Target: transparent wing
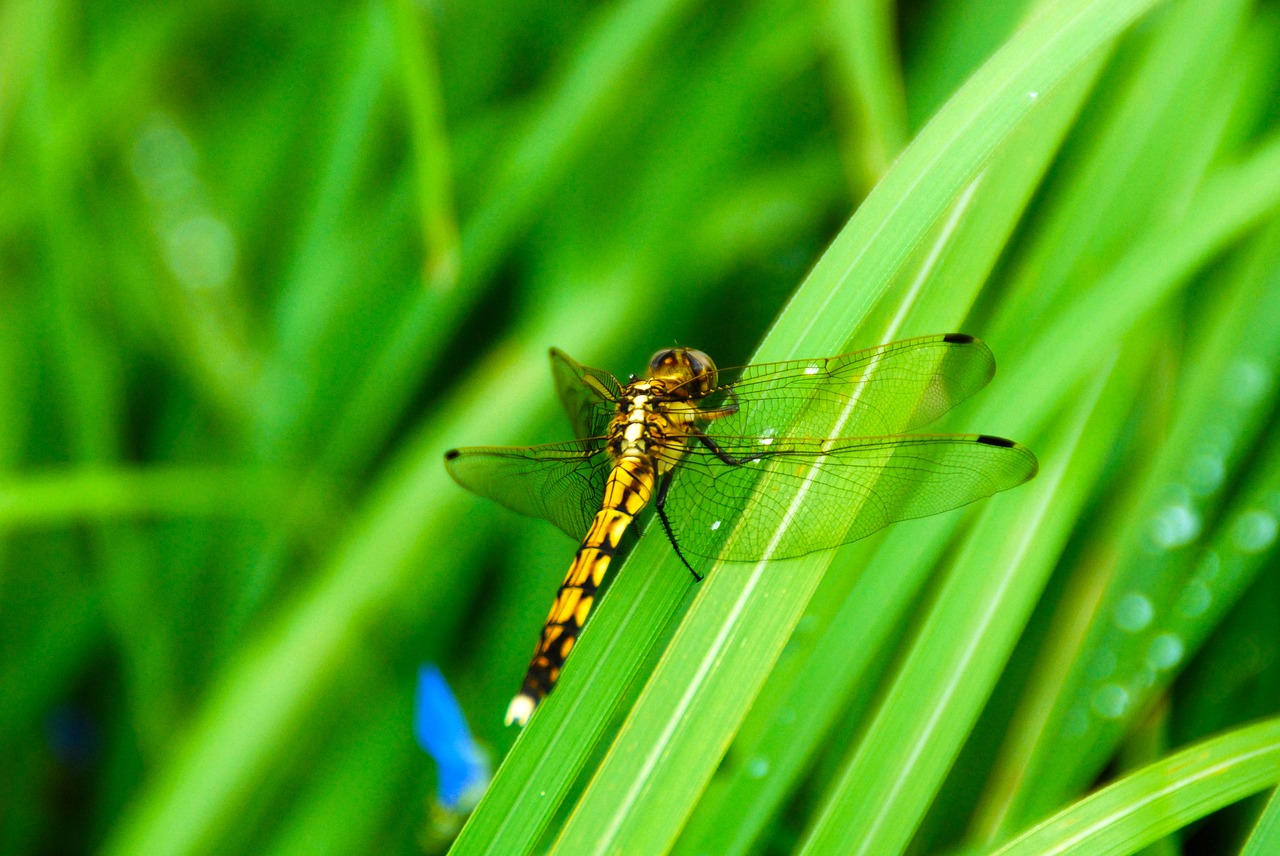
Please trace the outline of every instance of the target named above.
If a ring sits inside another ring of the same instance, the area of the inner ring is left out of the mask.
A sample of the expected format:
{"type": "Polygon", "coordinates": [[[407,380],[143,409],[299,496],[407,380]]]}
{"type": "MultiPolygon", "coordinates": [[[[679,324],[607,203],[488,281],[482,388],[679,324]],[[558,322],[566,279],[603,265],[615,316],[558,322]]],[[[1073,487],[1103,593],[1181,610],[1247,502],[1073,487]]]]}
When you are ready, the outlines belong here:
{"type": "Polygon", "coordinates": [[[576,435],[581,438],[601,436],[607,433],[609,423],[616,411],[618,398],[621,394],[621,386],[615,377],[607,372],[580,364],[558,349],[552,348],[550,354],[553,374],[560,399],[565,410],[569,417],[576,435]]]}
{"type": "Polygon", "coordinates": [[[931,422],[987,384],[995,372],[994,358],[985,343],[965,334],[944,334],[905,340],[834,357],[753,365],[719,372],[723,384],[698,403],[703,410],[737,406],[739,412],[708,424],[709,435],[822,437],[887,436],[903,433],[931,422]]]}
{"type": "Polygon", "coordinates": [[[582,539],[601,504],[610,463],[602,444],[602,438],[597,437],[570,443],[517,447],[474,447],[451,450],[445,456],[446,467],[456,482],[472,492],[495,501],[514,511],[548,520],[576,540],[582,539]]]}
{"type": "Polygon", "coordinates": [[[792,558],[860,539],[893,522],[941,513],[1021,484],[1035,475],[1038,465],[1031,451],[1011,441],[982,435],[917,435],[909,436],[815,440],[756,438],[715,438],[722,451],[745,464],[729,466],[703,446],[691,446],[684,455],[667,496],[665,509],[679,548],[689,554],[732,561],[792,558]]]}

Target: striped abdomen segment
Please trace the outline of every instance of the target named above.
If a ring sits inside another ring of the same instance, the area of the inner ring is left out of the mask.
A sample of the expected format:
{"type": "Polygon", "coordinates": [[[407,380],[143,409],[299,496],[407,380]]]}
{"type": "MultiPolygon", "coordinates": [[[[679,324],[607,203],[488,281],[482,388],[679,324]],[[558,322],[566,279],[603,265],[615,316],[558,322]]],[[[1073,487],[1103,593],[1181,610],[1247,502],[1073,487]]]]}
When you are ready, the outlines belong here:
{"type": "Polygon", "coordinates": [[[648,458],[627,456],[620,459],[607,480],[602,508],[595,516],[563,581],[545,624],[519,693],[511,702],[506,717],[507,724],[525,724],[536,706],[553,688],[593,604],[596,594],[623,534],[634,518],[649,503],[654,483],[653,467],[648,458]]]}

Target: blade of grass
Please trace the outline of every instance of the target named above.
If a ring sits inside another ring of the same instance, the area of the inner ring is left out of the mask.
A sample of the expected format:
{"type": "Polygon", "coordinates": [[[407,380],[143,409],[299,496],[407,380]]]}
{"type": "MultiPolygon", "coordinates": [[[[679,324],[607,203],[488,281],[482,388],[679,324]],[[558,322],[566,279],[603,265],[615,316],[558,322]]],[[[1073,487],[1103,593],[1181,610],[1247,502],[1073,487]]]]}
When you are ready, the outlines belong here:
{"type": "Polygon", "coordinates": [[[1007,40],[1025,18],[1032,0],[988,0],[980,5],[963,0],[939,0],[915,21],[905,17],[904,70],[908,128],[913,131],[923,126],[976,69],[1007,40]]]}
{"type": "Polygon", "coordinates": [[[1070,528],[1118,430],[1137,381],[1133,365],[1105,375],[1083,396],[1042,452],[1047,465],[1034,482],[1018,493],[992,498],[970,534],[873,723],[819,811],[800,852],[811,855],[842,848],[851,853],[889,854],[903,852],[963,743],[1006,662],[1070,532],[1070,528]]]}
{"type": "MultiPolygon", "coordinates": [[[[1117,756],[1117,775],[1128,774],[1158,761],[1171,751],[1169,736],[1170,704],[1165,697],[1158,701],[1149,713],[1135,724],[1135,728],[1126,738],[1117,756]]],[[[1141,856],[1181,856],[1181,843],[1177,835],[1170,835],[1157,840],[1142,850],[1141,856]]]]}
{"type": "Polygon", "coordinates": [[[769,337],[755,359],[782,360],[805,352],[830,353],[849,348],[847,331],[855,329],[918,243],[1043,97],[1137,18],[1157,5],[1159,0],[1125,0],[1119,3],[1084,2],[1063,4],[1030,22],[984,65],[921,132],[835,240],[779,319],[780,326],[795,317],[810,319],[797,335],[769,337]],[[863,284],[849,296],[849,280],[863,284]]]}
{"type": "MultiPolygon", "coordinates": [[[[602,852],[624,841],[643,852],[667,848],[701,791],[799,616],[829,557],[796,560],[786,576],[763,581],[760,565],[751,573],[711,574],[636,708],[556,844],[560,852],[602,852]]],[[[1057,8],[1025,28],[968,83],[903,155],[841,233],[790,304],[755,358],[775,359],[847,349],[849,331],[855,328],[939,217],[973,179],[1036,101],[1026,93],[1048,92],[1151,4],[1085,4],[1057,8]]]]}
{"type": "Polygon", "coordinates": [[[1221,168],[1205,182],[1184,218],[1168,226],[1157,226],[1144,233],[1124,256],[1085,293],[1067,303],[1048,326],[1013,363],[1002,382],[981,404],[992,413],[1016,413],[1015,423],[1023,433],[1033,431],[1051,416],[1048,408],[1092,367],[1101,343],[1116,343],[1142,316],[1186,281],[1198,269],[1246,233],[1273,216],[1280,205],[1280,137],[1266,142],[1242,162],[1221,168]],[[1031,410],[1014,401],[1027,386],[1049,384],[1055,391],[1037,399],[1039,406],[1031,410]],[[1047,376],[1040,369],[1049,364],[1059,368],[1047,376]]]}
{"type": "Polygon", "coordinates": [[[36,0],[21,0],[5,4],[0,11],[0,154],[4,154],[13,118],[20,100],[19,95],[29,79],[37,52],[35,46],[48,43],[56,18],[56,6],[36,0]]]}
{"type": "Polygon", "coordinates": [[[339,325],[364,290],[338,233],[359,183],[360,167],[370,158],[377,126],[374,120],[383,97],[393,60],[394,32],[385,4],[369,3],[358,14],[352,10],[357,38],[353,39],[338,75],[336,103],[331,109],[332,128],[324,135],[328,148],[321,161],[318,177],[285,272],[274,307],[275,349],[270,356],[263,382],[271,392],[258,398],[265,409],[256,420],[264,460],[296,460],[303,449],[297,448],[304,435],[299,421],[313,415],[309,402],[319,391],[313,388],[319,374],[311,369],[321,358],[334,325],[339,325]]]}
{"type": "Polygon", "coordinates": [[[402,85],[405,93],[412,136],[418,202],[423,233],[424,263],[424,284],[429,287],[447,289],[452,287],[456,278],[460,251],[452,184],[452,168],[436,49],[435,27],[426,10],[415,6],[412,0],[392,0],[398,52],[400,57],[402,85]]]}
{"type": "MultiPolygon", "coordinates": [[[[811,651],[792,641],[788,651],[789,667],[801,676],[793,687],[771,676],[708,794],[699,804],[680,843],[681,853],[749,853],[756,836],[777,812],[837,719],[846,720],[859,712],[848,707],[848,701],[887,641],[906,620],[906,614],[960,520],[950,515],[946,519],[914,524],[908,530],[891,529],[878,553],[865,562],[868,572],[858,574],[852,587],[832,589],[827,579],[812,601],[804,620],[808,623],[825,604],[842,605],[811,651]],[[875,573],[875,568],[894,568],[893,573],[875,573]]],[[[973,205],[956,209],[951,216],[959,218],[954,239],[937,244],[942,258],[917,275],[929,277],[919,301],[912,305],[899,336],[939,329],[959,329],[1008,236],[1096,78],[1100,62],[1082,68],[1077,80],[1044,102],[1051,114],[1035,126],[1026,125],[976,183],[973,205]]],[[[837,558],[833,570],[845,563],[837,558]]]]}
{"type": "Polygon", "coordinates": [[[1271,719],[1203,741],[1124,778],[1044,821],[994,852],[993,856],[1126,856],[1212,812],[1280,781],[1280,719],[1271,719]]]}
{"type": "Polygon", "coordinates": [[[1280,851],[1280,789],[1273,791],[1265,807],[1240,856],[1266,856],[1280,851]]]}
{"type": "Polygon", "coordinates": [[[394,424],[414,387],[413,381],[435,362],[446,335],[484,294],[483,284],[493,275],[503,258],[593,134],[605,132],[615,111],[625,109],[629,86],[642,79],[646,66],[688,6],[691,0],[630,0],[602,11],[555,84],[544,94],[501,160],[474,212],[461,223],[460,265],[457,285],[448,291],[413,289],[396,312],[394,325],[368,361],[368,368],[335,417],[328,441],[337,451],[324,450],[324,457],[343,468],[350,456],[368,457],[379,436],[394,424]]]}
{"type": "Polygon", "coordinates": [[[895,5],[887,0],[859,0],[855,2],[834,2],[818,0],[815,7],[819,37],[828,43],[833,67],[829,76],[839,99],[836,105],[836,117],[845,126],[842,152],[855,198],[862,196],[874,186],[907,142],[905,97],[896,43],[895,5]]]}
{"type": "MultiPolygon", "coordinates": [[[[1177,605],[1187,585],[1197,590],[1198,534],[1209,529],[1227,498],[1220,487],[1247,458],[1264,424],[1271,400],[1240,394],[1243,388],[1223,381],[1238,367],[1262,367],[1274,373],[1280,339],[1268,320],[1280,307],[1280,282],[1274,272],[1277,234],[1273,228],[1232,275],[1235,281],[1184,383],[1184,406],[1140,491],[1140,504],[1113,550],[1123,553],[1098,612],[1109,619],[1095,621],[1074,660],[1066,686],[1055,692],[1057,700],[1032,756],[1006,759],[987,799],[1001,792],[999,809],[993,801],[981,813],[988,830],[995,816],[1003,816],[1004,831],[1044,814],[1093,776],[1109,756],[1122,732],[1120,727],[1141,708],[1141,702],[1171,678],[1170,669],[1181,664],[1208,628],[1203,611],[1180,617],[1177,605]],[[1211,488],[1201,486],[1188,462],[1201,461],[1226,436],[1233,450],[1215,460],[1222,471],[1223,483],[1211,488]],[[1196,530],[1176,537],[1161,534],[1168,515],[1186,513],[1196,530]],[[1151,605],[1152,618],[1139,628],[1124,618],[1124,604],[1151,605]],[[1124,707],[1099,716],[1098,693],[1126,699],[1124,707]],[[1088,677],[1100,655],[1116,666],[1101,678],[1088,677]],[[1179,654],[1172,663],[1149,652],[1174,643],[1179,654]],[[1145,681],[1153,659],[1162,666],[1145,681]],[[1007,790],[1012,779],[1018,782],[1017,792],[1007,790]]],[[[1254,487],[1231,503],[1232,507],[1266,505],[1266,487],[1254,487]]],[[[1214,533],[1222,562],[1235,552],[1229,529],[1214,533]]],[[[1215,598],[1212,615],[1225,607],[1221,598],[1215,598]]],[[[1229,586],[1238,592],[1241,580],[1231,580],[1229,586]]],[[[1262,486],[1272,482],[1261,473],[1262,486]]],[[[1212,584],[1217,591],[1226,581],[1212,584]]]]}
{"type": "Polygon", "coordinates": [[[1251,4],[1240,0],[1222,3],[1212,0],[1182,1],[1165,8],[1150,23],[1140,45],[1126,44],[1130,55],[1139,53],[1138,68],[1124,77],[1114,70],[1105,82],[1124,91],[1100,128],[1087,128],[1081,151],[1068,159],[1069,177],[1050,190],[1048,213],[1039,219],[1027,253],[1017,261],[1008,296],[1002,303],[989,339],[1003,353],[1013,353],[1027,346],[1020,334],[1029,322],[1056,305],[1063,288],[1116,258],[1127,246],[1133,231],[1169,210],[1179,213],[1187,201],[1182,197],[1201,182],[1204,164],[1180,164],[1196,135],[1207,136],[1216,148],[1233,99],[1224,97],[1217,80],[1251,4]],[[1160,171],[1156,180],[1143,170],[1160,171]]]}
{"type": "MultiPolygon", "coordinates": [[[[154,468],[143,470],[102,467],[87,467],[58,472],[25,473],[0,476],[0,527],[66,526],[74,523],[168,516],[278,516],[281,507],[296,500],[294,486],[290,479],[265,472],[228,470],[217,468],[154,468]]],[[[301,504],[315,508],[318,498],[301,504]]]]}

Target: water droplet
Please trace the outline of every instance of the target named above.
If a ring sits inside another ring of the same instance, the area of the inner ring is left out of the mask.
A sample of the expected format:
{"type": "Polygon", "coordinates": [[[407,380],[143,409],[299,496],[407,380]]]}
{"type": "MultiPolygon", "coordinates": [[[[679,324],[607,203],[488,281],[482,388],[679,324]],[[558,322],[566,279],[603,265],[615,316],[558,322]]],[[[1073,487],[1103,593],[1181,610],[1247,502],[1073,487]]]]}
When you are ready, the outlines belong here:
{"type": "Polygon", "coordinates": [[[1192,490],[1196,495],[1201,497],[1210,495],[1222,485],[1225,475],[1225,463],[1222,456],[1210,451],[1206,451],[1196,455],[1188,462],[1187,471],[1187,479],[1192,490]]]}
{"type": "Polygon", "coordinates": [[[1086,674],[1091,680],[1100,681],[1110,677],[1115,671],[1117,664],[1117,654],[1108,648],[1097,652],[1090,662],[1086,670],[1086,674]]]}
{"type": "Polygon", "coordinates": [[[1093,695],[1092,707],[1096,713],[1106,719],[1117,719],[1125,715],[1130,705],[1130,694],[1126,689],[1116,684],[1109,684],[1102,687],[1093,695]]]}
{"type": "Polygon", "coordinates": [[[1147,662],[1157,669],[1166,670],[1174,667],[1181,661],[1185,653],[1185,645],[1179,636],[1171,633],[1162,633],[1153,639],[1147,654],[1147,662]]]}
{"type": "Polygon", "coordinates": [[[746,773],[750,778],[759,779],[765,777],[768,773],[770,769],[769,761],[765,758],[760,756],[756,756],[749,761],[746,768],[746,773]]]}
{"type": "Polygon", "coordinates": [[[1228,401],[1241,405],[1248,405],[1257,401],[1268,392],[1272,384],[1272,376],[1267,366],[1257,360],[1240,360],[1227,369],[1225,389],[1228,401]]]}
{"type": "Polygon", "coordinates": [[[145,194],[155,203],[174,209],[190,205],[193,196],[198,193],[199,187],[194,171],[196,155],[189,139],[168,116],[157,114],[150,118],[138,135],[131,156],[131,167],[145,194]]]}
{"type": "Polygon", "coordinates": [[[1201,522],[1198,514],[1189,506],[1183,503],[1175,503],[1165,507],[1156,513],[1148,528],[1148,535],[1152,543],[1159,549],[1169,550],[1192,542],[1201,532],[1201,522]]]}
{"type": "Polygon", "coordinates": [[[1270,547],[1275,540],[1280,527],[1275,516],[1266,511],[1254,509],[1244,513],[1237,519],[1232,532],[1232,540],[1237,549],[1246,554],[1258,553],[1270,547]]]}
{"type": "Polygon", "coordinates": [[[1193,580],[1184,587],[1176,602],[1176,610],[1183,616],[1189,618],[1195,618],[1206,612],[1213,600],[1212,590],[1202,582],[1193,580]]]}
{"type": "Polygon", "coordinates": [[[1031,91],[1027,93],[1030,100],[1035,101],[1039,98],[1039,94],[1037,91],[1031,91]]]}
{"type": "Polygon", "coordinates": [[[1201,447],[1217,454],[1225,458],[1229,459],[1236,444],[1235,432],[1225,425],[1216,423],[1204,426],[1201,438],[1201,447]]]}
{"type": "Polygon", "coordinates": [[[1089,717],[1086,711],[1077,707],[1071,709],[1064,718],[1062,728],[1063,736],[1070,738],[1079,737],[1087,732],[1089,725],[1089,717]]]}
{"type": "Polygon", "coordinates": [[[718,520],[713,522],[710,528],[714,531],[719,529],[721,525],[722,521],[718,520]]]}
{"type": "Polygon", "coordinates": [[[1138,632],[1149,626],[1154,616],[1154,607],[1150,599],[1143,595],[1135,593],[1130,593],[1121,598],[1114,609],[1114,621],[1120,629],[1130,632],[1138,632]]]}
{"type": "Polygon", "coordinates": [[[202,214],[184,220],[175,225],[166,235],[166,259],[176,278],[186,287],[192,289],[213,289],[226,284],[234,268],[236,257],[236,242],[231,232],[223,222],[210,215],[202,214]]]}

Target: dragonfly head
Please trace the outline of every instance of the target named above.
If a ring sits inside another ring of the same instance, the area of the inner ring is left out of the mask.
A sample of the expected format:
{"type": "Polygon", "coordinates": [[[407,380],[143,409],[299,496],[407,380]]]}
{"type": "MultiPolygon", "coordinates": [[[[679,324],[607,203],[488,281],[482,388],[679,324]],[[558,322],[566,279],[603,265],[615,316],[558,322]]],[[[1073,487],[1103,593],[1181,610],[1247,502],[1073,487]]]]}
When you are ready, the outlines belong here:
{"type": "Polygon", "coordinates": [[[717,369],[710,357],[702,351],[689,348],[672,348],[659,351],[650,359],[647,377],[667,381],[682,397],[701,398],[717,386],[717,369]]]}

